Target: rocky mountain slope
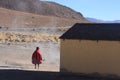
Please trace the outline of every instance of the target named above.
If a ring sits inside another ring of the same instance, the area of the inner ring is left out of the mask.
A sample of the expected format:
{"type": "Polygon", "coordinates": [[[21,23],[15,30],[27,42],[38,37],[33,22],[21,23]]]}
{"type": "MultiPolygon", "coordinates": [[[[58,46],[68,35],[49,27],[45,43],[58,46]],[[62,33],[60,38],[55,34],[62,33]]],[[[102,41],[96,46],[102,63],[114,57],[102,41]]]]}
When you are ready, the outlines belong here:
{"type": "Polygon", "coordinates": [[[26,12],[38,14],[42,15],[53,16],[65,18],[77,19],[81,20],[85,20],[82,14],[71,9],[65,6],[52,2],[45,1],[35,0],[0,0],[0,7],[1,7],[14,10],[26,12]]]}
{"type": "Polygon", "coordinates": [[[0,0],[0,26],[3,27],[46,27],[50,26],[57,27],[66,27],[71,26],[76,23],[78,22],[81,23],[89,23],[89,21],[84,18],[81,13],[79,13],[69,8],[56,3],[44,1],[34,0],[0,0]]]}
{"type": "Polygon", "coordinates": [[[26,27],[28,28],[33,27],[37,27],[35,28],[40,27],[67,27],[71,26],[77,22],[80,22],[85,23],[89,21],[83,20],[78,20],[74,19],[62,18],[52,16],[48,16],[40,15],[29,13],[17,11],[3,8],[0,8],[0,19],[1,17],[0,22],[0,26],[3,27],[26,27]]]}

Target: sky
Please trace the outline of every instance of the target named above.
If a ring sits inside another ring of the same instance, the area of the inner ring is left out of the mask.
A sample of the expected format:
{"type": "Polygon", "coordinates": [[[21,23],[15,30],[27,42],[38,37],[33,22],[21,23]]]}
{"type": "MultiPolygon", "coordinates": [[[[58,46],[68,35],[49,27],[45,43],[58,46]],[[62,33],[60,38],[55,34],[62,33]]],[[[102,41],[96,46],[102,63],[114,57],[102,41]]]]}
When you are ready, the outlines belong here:
{"type": "Polygon", "coordinates": [[[69,7],[78,12],[81,12],[82,13],[84,17],[88,17],[93,18],[105,20],[120,20],[120,0],[46,0],[49,1],[56,2],[65,6],[69,7]]]}

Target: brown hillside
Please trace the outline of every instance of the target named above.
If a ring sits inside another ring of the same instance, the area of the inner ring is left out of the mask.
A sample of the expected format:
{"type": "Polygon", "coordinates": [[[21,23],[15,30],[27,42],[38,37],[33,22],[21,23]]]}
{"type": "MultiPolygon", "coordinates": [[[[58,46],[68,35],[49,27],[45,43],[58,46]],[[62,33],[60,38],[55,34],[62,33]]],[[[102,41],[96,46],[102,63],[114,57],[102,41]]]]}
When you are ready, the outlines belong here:
{"type": "Polygon", "coordinates": [[[65,18],[76,19],[81,20],[85,20],[81,13],[79,13],[65,6],[52,2],[45,1],[35,0],[0,0],[0,7],[1,7],[14,10],[21,11],[25,12],[38,14],[42,15],[53,16],[65,18]]]}
{"type": "Polygon", "coordinates": [[[37,15],[29,13],[22,12],[18,11],[12,10],[1,8],[0,9],[0,26],[3,27],[49,27],[49,26],[53,27],[51,26],[56,27],[65,27],[70,26],[77,22],[80,22],[85,23],[89,21],[83,20],[70,19],[62,18],[54,17],[39,15],[37,15]]]}

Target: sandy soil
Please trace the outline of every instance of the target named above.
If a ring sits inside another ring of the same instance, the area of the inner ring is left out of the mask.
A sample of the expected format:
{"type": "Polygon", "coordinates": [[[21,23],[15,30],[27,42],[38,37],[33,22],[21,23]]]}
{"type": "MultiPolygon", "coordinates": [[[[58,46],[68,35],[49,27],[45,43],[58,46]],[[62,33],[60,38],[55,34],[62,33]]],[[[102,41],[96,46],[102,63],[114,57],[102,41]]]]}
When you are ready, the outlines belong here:
{"type": "Polygon", "coordinates": [[[39,46],[42,54],[42,56],[44,60],[42,64],[40,65],[40,69],[38,70],[43,71],[59,71],[59,60],[60,62],[59,57],[60,57],[59,54],[59,46],[58,44],[46,43],[8,43],[10,44],[1,43],[0,46],[0,69],[14,69],[29,70],[34,70],[34,66],[31,62],[31,58],[32,54],[37,46],[39,46]]]}
{"type": "MultiPolygon", "coordinates": [[[[31,62],[31,58],[32,54],[36,48],[36,47],[40,47],[41,53],[44,61],[43,62],[40,66],[40,71],[59,71],[60,54],[60,44],[51,42],[46,42],[48,41],[42,42],[17,42],[11,41],[13,42],[7,41],[3,41],[5,42],[0,41],[0,69],[13,69],[30,70],[34,70],[34,66],[31,62]]],[[[29,28],[15,28],[5,29],[4,28],[0,29],[1,34],[2,33],[7,32],[17,32],[24,33],[22,32],[27,33],[31,33],[35,34],[33,33],[49,34],[60,34],[58,35],[62,34],[61,32],[57,33],[56,33],[55,29],[51,29],[45,28],[46,29],[40,28],[41,29],[29,28]],[[31,30],[36,29],[33,31],[31,30]]],[[[13,36],[13,34],[9,35],[11,36],[13,36]]],[[[5,37],[7,36],[3,36],[3,38],[5,37]]],[[[6,34],[8,35],[10,34],[6,34]]],[[[46,37],[48,37],[47,35],[46,37]]]]}
{"type": "MultiPolygon", "coordinates": [[[[60,55],[60,53],[59,48],[60,48],[58,43],[46,42],[12,42],[6,41],[4,42],[0,41],[0,80],[2,79],[3,80],[18,80],[25,79],[27,78],[23,77],[24,78],[19,78],[23,76],[21,75],[23,74],[25,76],[26,74],[26,77],[29,76],[29,78],[26,79],[32,80],[36,80],[37,79],[30,78],[31,75],[29,75],[28,76],[30,70],[30,74],[33,70],[33,74],[35,72],[36,75],[36,72],[38,76],[38,71],[44,71],[55,72],[59,72],[60,55]],[[44,60],[42,64],[41,64],[39,69],[34,69],[34,66],[31,61],[32,54],[36,48],[36,47],[40,47],[41,52],[43,59],[44,60]],[[16,79],[14,75],[14,71],[15,73],[19,72],[18,73],[16,77],[20,77],[16,79]],[[9,73],[6,75],[10,75],[5,77],[4,73],[9,73]],[[24,73],[27,71],[28,71],[28,74],[24,73]],[[12,78],[9,78],[9,76],[11,76],[12,78]],[[19,73],[20,70],[20,75],[19,73]],[[24,72],[21,72],[22,71],[24,72]]],[[[35,28],[33,28],[27,29],[29,28],[25,28],[21,30],[21,28],[18,29],[18,28],[7,29],[7,30],[3,28],[1,30],[0,28],[0,32],[19,32],[34,33],[38,33],[38,32],[42,34],[43,32],[47,34],[55,34],[54,30],[51,31],[51,30],[46,29],[42,31],[40,30],[42,29],[37,29],[33,31],[30,31],[35,28]],[[36,31],[37,30],[39,31],[36,31]],[[47,32],[49,33],[46,33],[47,32]]],[[[33,77],[35,77],[34,75],[33,77]]]]}

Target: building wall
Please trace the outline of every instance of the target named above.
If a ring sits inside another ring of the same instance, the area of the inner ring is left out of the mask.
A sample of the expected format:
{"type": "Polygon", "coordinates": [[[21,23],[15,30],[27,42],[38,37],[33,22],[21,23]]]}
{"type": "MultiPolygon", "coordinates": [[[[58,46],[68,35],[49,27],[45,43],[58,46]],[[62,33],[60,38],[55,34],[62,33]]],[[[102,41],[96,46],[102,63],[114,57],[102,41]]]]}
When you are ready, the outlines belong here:
{"type": "Polygon", "coordinates": [[[97,72],[103,74],[101,73],[114,74],[119,74],[120,76],[120,42],[118,41],[100,41],[84,40],[66,40],[68,39],[63,40],[61,39],[60,60],[60,65],[61,71],[63,70],[71,72],[80,73],[92,73],[97,72]]]}

